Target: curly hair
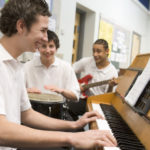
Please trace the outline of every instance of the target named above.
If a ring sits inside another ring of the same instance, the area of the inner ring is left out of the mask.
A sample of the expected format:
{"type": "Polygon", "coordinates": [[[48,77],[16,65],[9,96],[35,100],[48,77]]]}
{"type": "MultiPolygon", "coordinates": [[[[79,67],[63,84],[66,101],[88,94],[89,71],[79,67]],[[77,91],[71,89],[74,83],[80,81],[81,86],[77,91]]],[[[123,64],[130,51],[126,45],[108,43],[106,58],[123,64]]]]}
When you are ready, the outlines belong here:
{"type": "Polygon", "coordinates": [[[13,34],[17,33],[16,26],[17,21],[20,19],[22,19],[24,22],[28,30],[30,30],[31,25],[35,22],[37,21],[37,16],[39,15],[51,17],[51,13],[49,11],[48,4],[44,1],[46,0],[9,0],[5,5],[1,11],[0,22],[0,29],[2,33],[8,36],[12,36],[13,34]]]}
{"type": "Polygon", "coordinates": [[[55,32],[49,30],[47,31],[48,39],[49,43],[50,41],[54,41],[56,48],[57,50],[59,48],[60,44],[59,43],[59,39],[55,32]]]}
{"type": "Polygon", "coordinates": [[[97,39],[94,43],[94,44],[98,44],[103,45],[103,46],[106,51],[109,47],[108,46],[108,42],[106,40],[102,39],[97,39]]]}

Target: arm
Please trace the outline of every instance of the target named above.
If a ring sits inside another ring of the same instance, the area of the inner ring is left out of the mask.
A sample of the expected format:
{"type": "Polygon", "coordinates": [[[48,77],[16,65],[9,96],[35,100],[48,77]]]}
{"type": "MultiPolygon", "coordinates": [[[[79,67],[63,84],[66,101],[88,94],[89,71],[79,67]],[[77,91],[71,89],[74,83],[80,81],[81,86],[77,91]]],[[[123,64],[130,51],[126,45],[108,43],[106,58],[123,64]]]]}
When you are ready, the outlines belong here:
{"type": "Polygon", "coordinates": [[[38,130],[21,125],[14,123],[8,121],[4,115],[0,115],[0,125],[1,123],[0,130],[0,144],[1,146],[20,147],[50,147],[55,146],[53,147],[60,146],[70,146],[68,138],[70,136],[63,132],[59,132],[47,131],[38,130]]]}
{"type": "Polygon", "coordinates": [[[44,86],[45,89],[58,93],[62,95],[68,99],[72,100],[77,101],[77,98],[75,94],[71,91],[64,89],[59,88],[55,86],[45,85],[47,86],[44,86]]]}
{"type": "Polygon", "coordinates": [[[40,148],[56,147],[67,146],[72,146],[76,148],[84,149],[88,149],[103,146],[115,146],[116,142],[114,138],[112,137],[110,133],[106,132],[96,131],[96,130],[84,132],[75,133],[71,133],[67,132],[68,133],[62,132],[45,131],[33,129],[25,126],[16,124],[8,121],[4,115],[0,115],[0,125],[1,123],[0,130],[0,145],[3,146],[15,147],[28,148],[28,147],[33,148],[37,147],[40,148]]]}
{"type": "Polygon", "coordinates": [[[88,112],[83,115],[79,120],[75,121],[66,121],[53,118],[49,117],[46,116],[33,110],[34,109],[29,109],[29,110],[22,112],[21,119],[22,117],[22,123],[28,126],[35,128],[47,130],[75,130],[83,127],[90,122],[94,121],[98,118],[102,118],[97,111],[88,112]]]}
{"type": "Polygon", "coordinates": [[[107,92],[112,92],[113,91],[113,87],[117,85],[118,83],[118,82],[117,78],[112,78],[114,79],[110,80],[108,84],[109,84],[107,92]]]}

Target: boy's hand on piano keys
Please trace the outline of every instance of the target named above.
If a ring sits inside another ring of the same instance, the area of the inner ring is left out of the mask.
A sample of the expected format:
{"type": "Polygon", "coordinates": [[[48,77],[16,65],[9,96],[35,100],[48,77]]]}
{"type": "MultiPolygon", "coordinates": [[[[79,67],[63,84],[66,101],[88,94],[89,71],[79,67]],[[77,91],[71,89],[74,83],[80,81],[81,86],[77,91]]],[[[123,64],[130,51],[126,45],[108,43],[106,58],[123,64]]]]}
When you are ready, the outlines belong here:
{"type": "Polygon", "coordinates": [[[83,149],[88,150],[95,149],[97,150],[98,148],[107,147],[115,147],[117,146],[117,142],[115,138],[113,136],[109,131],[95,130],[91,130],[84,132],[79,132],[74,134],[76,135],[72,136],[71,142],[74,147],[78,149],[83,149]]]}
{"type": "Polygon", "coordinates": [[[86,125],[91,122],[96,121],[96,119],[103,119],[105,118],[101,115],[100,115],[98,111],[89,111],[91,112],[86,112],[80,119],[75,122],[77,130],[78,129],[84,127],[86,125]]]}

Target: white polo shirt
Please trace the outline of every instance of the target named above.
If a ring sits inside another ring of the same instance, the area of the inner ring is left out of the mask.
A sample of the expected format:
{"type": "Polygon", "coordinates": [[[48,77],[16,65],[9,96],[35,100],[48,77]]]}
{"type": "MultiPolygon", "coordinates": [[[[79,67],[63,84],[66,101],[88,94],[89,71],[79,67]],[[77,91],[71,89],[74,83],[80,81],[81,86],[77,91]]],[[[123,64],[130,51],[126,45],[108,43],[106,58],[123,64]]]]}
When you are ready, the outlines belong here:
{"type": "Polygon", "coordinates": [[[49,66],[48,68],[46,67],[41,63],[40,56],[36,56],[30,61],[26,63],[24,68],[25,70],[26,87],[29,88],[35,87],[45,93],[52,93],[49,91],[44,89],[44,86],[47,85],[52,85],[57,87],[60,88],[72,91],[76,96],[78,100],[79,98],[80,90],[78,82],[74,71],[71,65],[68,63],[56,57],[54,63],[49,66]]]}
{"type": "MultiPolygon", "coordinates": [[[[90,74],[94,77],[89,81],[89,83],[93,83],[106,80],[112,79],[114,77],[118,77],[118,74],[116,68],[110,63],[109,65],[102,69],[98,69],[96,66],[95,61],[93,56],[91,57],[82,58],[82,59],[78,61],[73,64],[73,67],[75,71],[75,73],[82,73],[82,77],[86,76],[86,75],[90,74]]],[[[88,96],[95,95],[103,94],[107,92],[108,88],[108,84],[106,85],[104,85],[91,88],[90,89],[86,91],[86,93],[88,96]]]]}
{"type": "MultiPolygon", "coordinates": [[[[13,122],[19,124],[21,123],[21,111],[23,111],[27,110],[31,107],[26,90],[24,83],[24,79],[23,74],[22,65],[9,54],[0,43],[0,114],[1,114],[5,115],[7,119],[11,122],[13,122]]],[[[0,150],[12,150],[12,148],[2,147],[0,147],[0,150]]]]}

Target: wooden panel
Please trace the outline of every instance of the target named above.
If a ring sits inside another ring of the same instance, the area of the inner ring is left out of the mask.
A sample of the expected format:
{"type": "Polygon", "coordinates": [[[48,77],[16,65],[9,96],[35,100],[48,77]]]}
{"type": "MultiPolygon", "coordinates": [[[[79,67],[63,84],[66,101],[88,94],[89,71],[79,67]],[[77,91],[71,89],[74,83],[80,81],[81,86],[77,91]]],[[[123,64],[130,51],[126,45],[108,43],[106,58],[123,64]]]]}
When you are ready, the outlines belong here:
{"type": "Polygon", "coordinates": [[[117,84],[117,88],[116,91],[123,97],[124,97],[126,93],[132,84],[138,73],[138,71],[126,70],[124,74],[120,80],[118,86],[117,84]]]}
{"type": "Polygon", "coordinates": [[[133,62],[130,66],[129,68],[133,68],[144,69],[144,68],[146,65],[150,57],[150,53],[148,54],[143,54],[137,55],[133,62]]]}

